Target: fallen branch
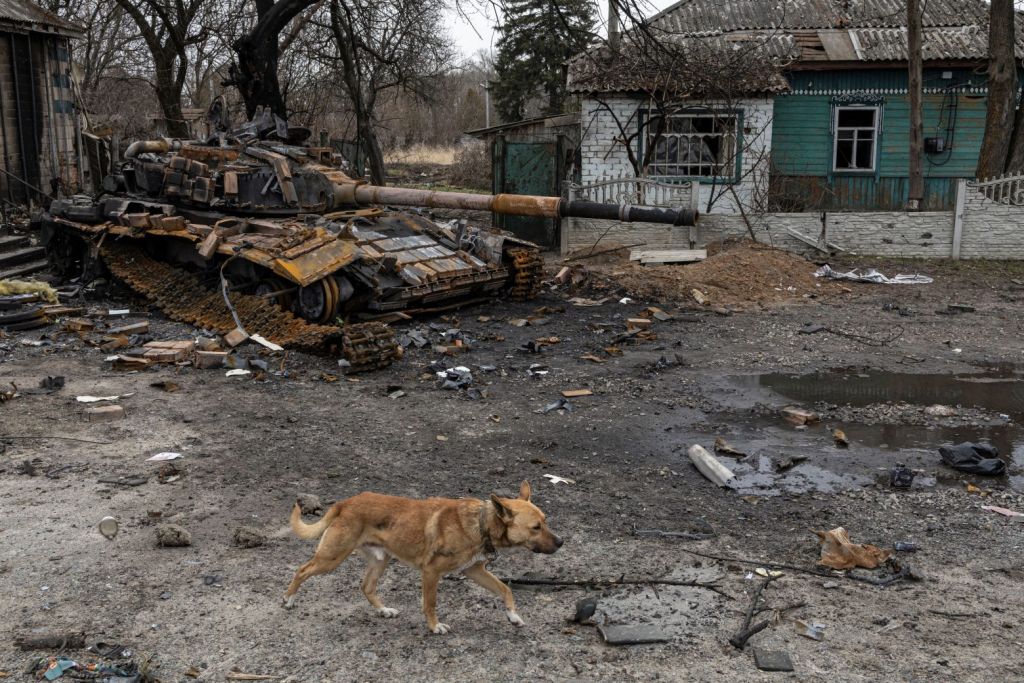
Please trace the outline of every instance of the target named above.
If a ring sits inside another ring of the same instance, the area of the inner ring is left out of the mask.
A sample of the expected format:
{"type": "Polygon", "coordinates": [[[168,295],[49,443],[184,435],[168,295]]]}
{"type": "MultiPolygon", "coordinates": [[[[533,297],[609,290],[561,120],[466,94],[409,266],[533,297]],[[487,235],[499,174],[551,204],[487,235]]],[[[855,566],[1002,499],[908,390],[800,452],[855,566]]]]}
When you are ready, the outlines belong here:
{"type": "Polygon", "coordinates": [[[85,647],[85,632],[74,632],[72,633],[55,633],[17,636],[14,643],[22,650],[48,650],[81,649],[85,647]]]}
{"type": "Polygon", "coordinates": [[[502,577],[501,581],[506,584],[579,587],[596,588],[625,585],[660,585],[698,587],[707,589],[717,593],[731,600],[733,597],[723,592],[715,584],[696,581],[690,581],[666,579],[630,579],[623,577],[616,579],[570,579],[520,578],[502,577]]]}
{"type": "Polygon", "coordinates": [[[739,650],[743,650],[749,638],[768,627],[772,620],[765,620],[756,624],[751,627],[751,621],[754,615],[763,590],[774,580],[774,576],[767,576],[759,585],[755,591],[740,628],[735,635],[730,638],[729,642],[739,650]]]}

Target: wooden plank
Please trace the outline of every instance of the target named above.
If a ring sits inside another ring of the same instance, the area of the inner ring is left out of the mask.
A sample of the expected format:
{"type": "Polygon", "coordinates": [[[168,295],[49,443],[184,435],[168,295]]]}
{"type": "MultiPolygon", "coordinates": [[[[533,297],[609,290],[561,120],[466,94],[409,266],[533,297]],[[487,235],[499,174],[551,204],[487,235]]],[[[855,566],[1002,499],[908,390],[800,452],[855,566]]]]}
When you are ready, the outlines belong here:
{"type": "Polygon", "coordinates": [[[707,252],[705,249],[685,250],[643,250],[637,249],[630,252],[630,261],[640,261],[644,264],[653,263],[681,263],[701,261],[707,258],[707,252]]]}

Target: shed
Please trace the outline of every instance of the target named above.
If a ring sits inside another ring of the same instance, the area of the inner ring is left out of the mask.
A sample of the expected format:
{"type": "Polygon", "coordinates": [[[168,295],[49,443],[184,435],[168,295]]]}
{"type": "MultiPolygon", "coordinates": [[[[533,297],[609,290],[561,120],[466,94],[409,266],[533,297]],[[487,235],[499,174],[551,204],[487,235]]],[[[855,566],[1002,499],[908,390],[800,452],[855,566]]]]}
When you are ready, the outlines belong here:
{"type": "Polygon", "coordinates": [[[69,191],[81,185],[76,141],[79,133],[71,72],[72,68],[70,40],[82,36],[82,29],[27,0],[0,0],[0,142],[3,165],[0,170],[0,199],[15,204],[38,202],[58,190],[69,191]]]}
{"type": "MultiPolygon", "coordinates": [[[[492,190],[495,194],[506,193],[561,197],[566,177],[578,177],[580,163],[579,148],[580,136],[579,113],[540,117],[469,131],[466,134],[485,141],[489,148],[492,171],[492,190]]],[[[559,242],[559,219],[496,215],[492,218],[494,225],[545,247],[557,247],[559,242]]]]}

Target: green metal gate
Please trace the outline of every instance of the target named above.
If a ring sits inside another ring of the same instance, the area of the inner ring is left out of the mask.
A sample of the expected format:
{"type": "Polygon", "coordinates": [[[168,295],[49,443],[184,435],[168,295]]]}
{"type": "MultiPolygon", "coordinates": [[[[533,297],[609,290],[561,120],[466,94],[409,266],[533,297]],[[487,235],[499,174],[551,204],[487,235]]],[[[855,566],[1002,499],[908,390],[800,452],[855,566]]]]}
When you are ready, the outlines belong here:
{"type": "MultiPolygon", "coordinates": [[[[560,196],[562,171],[562,138],[541,142],[510,141],[499,135],[495,140],[492,152],[493,168],[493,190],[495,194],[504,193],[546,196],[560,196]]],[[[559,219],[495,215],[492,220],[495,226],[547,248],[557,247],[559,242],[559,219]]]]}

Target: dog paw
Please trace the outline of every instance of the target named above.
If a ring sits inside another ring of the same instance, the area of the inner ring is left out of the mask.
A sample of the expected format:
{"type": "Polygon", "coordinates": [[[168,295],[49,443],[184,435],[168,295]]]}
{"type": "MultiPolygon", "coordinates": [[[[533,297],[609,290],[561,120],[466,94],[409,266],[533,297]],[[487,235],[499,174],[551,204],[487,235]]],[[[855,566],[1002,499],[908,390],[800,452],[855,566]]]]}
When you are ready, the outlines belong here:
{"type": "Polygon", "coordinates": [[[442,635],[447,634],[451,630],[450,626],[443,623],[438,623],[431,629],[434,634],[442,635]]]}
{"type": "Polygon", "coordinates": [[[289,609],[293,608],[294,604],[294,596],[284,596],[282,599],[282,605],[285,609],[289,609]]]}
{"type": "Polygon", "coordinates": [[[384,618],[394,618],[399,614],[399,610],[392,608],[386,607],[382,607],[377,609],[377,613],[384,618]]]}
{"type": "Polygon", "coordinates": [[[507,610],[506,615],[510,623],[518,627],[526,626],[523,620],[516,612],[511,610],[507,610]]]}

